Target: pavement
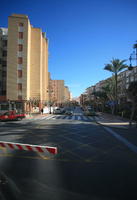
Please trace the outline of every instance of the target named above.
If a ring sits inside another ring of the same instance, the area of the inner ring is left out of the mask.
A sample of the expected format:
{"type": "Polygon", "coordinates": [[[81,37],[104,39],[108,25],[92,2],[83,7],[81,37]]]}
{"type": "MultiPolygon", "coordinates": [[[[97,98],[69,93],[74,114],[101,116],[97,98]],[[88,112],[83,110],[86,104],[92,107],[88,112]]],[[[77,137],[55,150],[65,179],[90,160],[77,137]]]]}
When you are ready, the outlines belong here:
{"type": "Polygon", "coordinates": [[[113,115],[111,114],[98,112],[97,115],[96,117],[95,115],[95,119],[97,123],[102,125],[104,126],[108,126],[112,128],[116,128],[127,129],[136,128],[136,124],[135,120],[132,124],[132,126],[129,126],[129,119],[123,118],[119,116],[113,115]]]}
{"type": "Polygon", "coordinates": [[[132,126],[129,126],[129,121],[128,119],[113,115],[105,113],[98,113],[98,116],[96,117],[95,118],[96,123],[100,124],[102,126],[110,132],[110,133],[113,132],[112,134],[119,138],[119,137],[123,139],[119,139],[124,141],[124,143],[128,143],[127,147],[128,146],[132,146],[132,148],[136,149],[137,152],[137,127],[136,122],[133,122],[132,126]]]}

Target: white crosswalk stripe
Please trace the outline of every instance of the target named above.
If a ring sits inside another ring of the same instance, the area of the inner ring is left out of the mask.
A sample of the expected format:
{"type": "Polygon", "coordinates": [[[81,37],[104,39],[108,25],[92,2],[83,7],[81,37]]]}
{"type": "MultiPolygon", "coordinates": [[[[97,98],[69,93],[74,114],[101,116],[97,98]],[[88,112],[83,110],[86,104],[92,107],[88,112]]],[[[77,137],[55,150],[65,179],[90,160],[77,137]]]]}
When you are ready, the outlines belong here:
{"type": "Polygon", "coordinates": [[[72,120],[75,120],[75,116],[72,116],[72,120]]]}
{"type": "Polygon", "coordinates": [[[82,117],[84,118],[82,119],[87,120],[87,117],[85,116],[82,117]]]}
{"type": "Polygon", "coordinates": [[[95,115],[95,120],[99,120],[100,118],[96,116],[95,115]]]}
{"type": "Polygon", "coordinates": [[[93,121],[94,120],[93,117],[80,115],[81,116],[75,115],[70,116],[62,115],[51,115],[53,116],[45,117],[43,118],[46,120],[57,120],[55,119],[63,120],[61,119],[66,120],[71,120],[86,121],[93,121]]]}
{"type": "Polygon", "coordinates": [[[30,119],[33,121],[39,120],[37,121],[44,120],[71,120],[86,121],[94,121],[94,118],[90,116],[78,115],[74,115],[70,116],[66,115],[49,115],[51,116],[46,116],[38,118],[30,119]]]}
{"type": "Polygon", "coordinates": [[[93,117],[89,116],[87,117],[91,120],[93,120],[93,117]]]}
{"type": "Polygon", "coordinates": [[[81,120],[81,118],[82,117],[78,116],[78,120],[81,120]]]}

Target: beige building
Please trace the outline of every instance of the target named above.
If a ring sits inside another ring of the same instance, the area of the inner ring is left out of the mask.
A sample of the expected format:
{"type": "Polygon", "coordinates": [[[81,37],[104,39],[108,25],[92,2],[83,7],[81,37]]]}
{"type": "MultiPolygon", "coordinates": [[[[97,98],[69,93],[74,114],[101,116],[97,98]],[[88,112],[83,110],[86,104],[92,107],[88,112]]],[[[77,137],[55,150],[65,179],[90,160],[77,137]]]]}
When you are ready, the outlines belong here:
{"type": "Polygon", "coordinates": [[[65,102],[70,101],[70,92],[68,86],[65,86],[64,89],[64,101],[67,101],[65,102]]]}
{"type": "Polygon", "coordinates": [[[126,98],[127,98],[126,95],[127,97],[126,91],[128,88],[130,84],[131,83],[135,81],[137,81],[137,67],[135,67],[131,70],[126,70],[120,73],[119,72],[118,79],[118,95],[119,99],[126,98]]]}
{"type": "Polygon", "coordinates": [[[7,63],[7,45],[8,29],[6,28],[0,28],[0,101],[5,100],[6,100],[6,79],[7,63]]]}
{"type": "Polygon", "coordinates": [[[64,96],[65,98],[64,94],[65,96],[64,91],[64,80],[50,80],[50,84],[52,89],[51,94],[51,101],[55,102],[56,103],[63,103],[64,101],[64,96]]]}
{"type": "Polygon", "coordinates": [[[27,15],[20,15],[14,14],[11,16],[9,16],[8,23],[8,45],[7,50],[8,48],[7,59],[7,99],[14,100],[23,100],[36,99],[44,101],[48,99],[48,94],[47,90],[48,86],[48,41],[45,35],[40,28],[34,28],[30,23],[27,15]]]}

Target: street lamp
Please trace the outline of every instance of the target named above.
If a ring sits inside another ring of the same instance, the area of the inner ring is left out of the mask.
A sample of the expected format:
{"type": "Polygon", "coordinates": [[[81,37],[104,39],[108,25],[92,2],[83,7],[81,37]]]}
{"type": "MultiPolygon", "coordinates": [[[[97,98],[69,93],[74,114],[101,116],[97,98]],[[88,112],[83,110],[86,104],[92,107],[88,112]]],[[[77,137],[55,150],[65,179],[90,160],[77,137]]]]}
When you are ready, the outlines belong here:
{"type": "Polygon", "coordinates": [[[135,50],[131,53],[129,58],[130,64],[128,68],[128,70],[132,70],[134,67],[132,65],[132,59],[133,61],[136,60],[136,67],[137,65],[137,40],[136,42],[133,46],[133,47],[135,50]]]}

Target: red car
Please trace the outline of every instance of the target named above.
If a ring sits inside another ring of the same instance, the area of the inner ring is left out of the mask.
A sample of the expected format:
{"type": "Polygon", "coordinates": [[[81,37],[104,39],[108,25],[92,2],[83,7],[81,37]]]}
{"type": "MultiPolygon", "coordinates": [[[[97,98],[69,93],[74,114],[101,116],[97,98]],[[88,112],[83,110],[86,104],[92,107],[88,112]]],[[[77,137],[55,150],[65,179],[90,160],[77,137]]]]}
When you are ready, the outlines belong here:
{"type": "Polygon", "coordinates": [[[20,120],[24,118],[25,118],[25,114],[23,113],[16,113],[16,111],[7,111],[7,112],[0,114],[0,121],[4,121],[15,120],[20,120]]]}

